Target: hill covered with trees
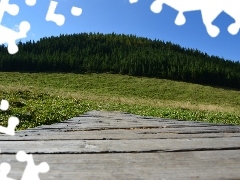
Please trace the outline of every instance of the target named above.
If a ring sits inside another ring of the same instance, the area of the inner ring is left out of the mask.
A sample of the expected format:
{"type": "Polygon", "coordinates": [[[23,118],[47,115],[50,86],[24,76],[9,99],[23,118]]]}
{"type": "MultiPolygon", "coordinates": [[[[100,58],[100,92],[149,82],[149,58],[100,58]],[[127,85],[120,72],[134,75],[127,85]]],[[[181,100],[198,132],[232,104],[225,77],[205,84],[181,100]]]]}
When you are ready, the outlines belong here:
{"type": "Polygon", "coordinates": [[[17,71],[40,72],[64,72],[87,73],[93,72],[100,73],[108,72],[112,73],[133,75],[134,76],[139,76],[163,78],[216,86],[228,87],[240,89],[240,62],[235,62],[214,56],[210,56],[197,50],[184,48],[179,45],[159,40],[151,40],[147,38],[138,37],[133,35],[116,34],[84,33],[79,34],[61,35],[57,37],[45,37],[36,42],[32,41],[24,43],[18,42],[19,52],[13,55],[8,54],[7,48],[4,45],[0,46],[0,71],[17,71]]]}

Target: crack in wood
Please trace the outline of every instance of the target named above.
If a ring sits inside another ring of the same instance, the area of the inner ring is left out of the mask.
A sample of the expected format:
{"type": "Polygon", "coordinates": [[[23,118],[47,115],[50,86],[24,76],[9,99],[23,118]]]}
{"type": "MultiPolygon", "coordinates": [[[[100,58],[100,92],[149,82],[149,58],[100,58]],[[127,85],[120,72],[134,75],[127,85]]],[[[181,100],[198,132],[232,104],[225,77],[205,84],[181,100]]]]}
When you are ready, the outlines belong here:
{"type": "Polygon", "coordinates": [[[99,128],[83,129],[69,129],[63,131],[65,132],[80,131],[94,131],[109,130],[131,130],[146,129],[160,129],[164,127],[160,126],[145,126],[143,127],[138,127],[124,128],[118,127],[120,128],[110,128],[112,127],[106,128],[99,128]]]}
{"type": "MultiPolygon", "coordinates": [[[[110,151],[92,152],[93,151],[88,152],[84,151],[85,152],[74,152],[70,151],[62,152],[31,152],[31,154],[117,154],[134,153],[139,153],[137,154],[144,153],[160,153],[185,152],[194,152],[198,151],[202,152],[207,151],[226,151],[233,150],[231,151],[240,150],[240,147],[230,147],[228,148],[198,148],[186,149],[168,150],[161,150],[157,149],[153,150],[133,151],[114,151],[108,150],[110,151]]],[[[0,154],[4,155],[11,154],[16,155],[16,153],[12,152],[3,152],[0,154]]]]}

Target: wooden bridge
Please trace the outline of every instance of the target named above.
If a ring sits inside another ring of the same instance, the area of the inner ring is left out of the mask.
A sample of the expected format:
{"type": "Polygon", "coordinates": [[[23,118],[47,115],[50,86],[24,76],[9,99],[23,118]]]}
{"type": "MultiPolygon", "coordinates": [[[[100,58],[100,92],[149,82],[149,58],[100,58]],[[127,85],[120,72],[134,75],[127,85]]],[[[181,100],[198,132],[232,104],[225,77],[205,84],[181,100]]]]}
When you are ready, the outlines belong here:
{"type": "Polygon", "coordinates": [[[240,179],[240,126],[218,125],[200,122],[186,121],[181,121],[161,118],[145,117],[126,113],[99,111],[91,111],[80,116],[52,125],[45,125],[22,131],[18,131],[15,136],[0,134],[0,146],[1,150],[0,159],[0,163],[5,162],[11,164],[11,170],[7,177],[20,180],[26,166],[26,162],[20,162],[16,160],[16,153],[22,149],[27,153],[33,154],[33,158],[36,165],[42,162],[47,162],[50,168],[49,172],[38,174],[41,180],[55,179],[62,180],[91,179],[182,179],[240,179]]]}

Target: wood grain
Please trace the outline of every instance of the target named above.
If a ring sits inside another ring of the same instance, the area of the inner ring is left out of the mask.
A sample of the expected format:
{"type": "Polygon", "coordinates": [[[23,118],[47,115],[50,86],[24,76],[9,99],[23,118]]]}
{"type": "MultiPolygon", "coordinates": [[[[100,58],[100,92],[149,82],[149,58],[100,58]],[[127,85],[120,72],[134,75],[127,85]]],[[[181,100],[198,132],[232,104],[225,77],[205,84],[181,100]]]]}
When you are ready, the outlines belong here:
{"type": "Polygon", "coordinates": [[[136,179],[240,179],[240,127],[238,126],[209,124],[209,123],[158,118],[140,116],[126,113],[99,111],[92,111],[60,123],[49,125],[45,125],[17,132],[15,136],[0,135],[0,142],[1,154],[0,162],[7,162],[11,164],[12,170],[8,177],[20,179],[26,163],[18,162],[15,157],[17,152],[21,150],[33,154],[36,165],[45,160],[50,166],[50,172],[38,176],[43,179],[136,179]]]}

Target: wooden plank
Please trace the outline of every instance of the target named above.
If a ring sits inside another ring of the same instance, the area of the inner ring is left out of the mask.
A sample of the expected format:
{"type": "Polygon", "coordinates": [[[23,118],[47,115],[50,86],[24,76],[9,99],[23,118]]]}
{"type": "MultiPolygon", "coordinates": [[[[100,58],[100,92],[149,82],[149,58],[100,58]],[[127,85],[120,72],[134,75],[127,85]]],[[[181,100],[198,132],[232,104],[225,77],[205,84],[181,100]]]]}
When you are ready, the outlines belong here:
{"type": "Polygon", "coordinates": [[[89,112],[79,117],[75,117],[69,120],[59,123],[51,125],[45,125],[35,128],[17,132],[17,134],[13,137],[4,135],[0,135],[0,140],[41,140],[46,139],[50,140],[57,139],[123,139],[162,139],[168,138],[170,139],[177,138],[175,139],[184,138],[223,137],[229,136],[240,137],[240,130],[239,126],[219,125],[211,124],[209,123],[182,121],[167,119],[148,117],[134,116],[130,114],[108,112],[110,113],[94,111],[93,112],[89,112]]]}
{"type": "Polygon", "coordinates": [[[21,133],[11,137],[9,136],[0,136],[0,141],[17,141],[30,140],[34,141],[49,140],[125,140],[130,139],[128,140],[143,139],[182,139],[205,138],[212,138],[233,137],[240,137],[240,133],[224,133],[220,132],[216,133],[208,132],[203,133],[203,132],[198,133],[194,132],[194,133],[187,132],[185,133],[181,131],[165,132],[160,131],[162,130],[152,130],[154,129],[149,130],[145,129],[139,130],[126,130],[122,129],[120,130],[109,130],[87,131],[77,131],[69,132],[47,131],[38,131],[21,133]]]}
{"type": "Polygon", "coordinates": [[[17,132],[15,136],[0,135],[1,162],[8,162],[12,165],[12,170],[9,177],[19,179],[24,168],[23,163],[20,163],[15,160],[15,154],[20,150],[34,154],[35,164],[45,161],[49,163],[51,172],[39,175],[41,179],[149,179],[240,179],[240,126],[219,125],[201,122],[175,120],[163,118],[145,117],[126,113],[97,111],[91,111],[81,116],[72,118],[63,122],[51,125],[44,125],[39,127],[17,132]]]}
{"type": "MultiPolygon", "coordinates": [[[[61,154],[41,155],[35,154],[34,156],[35,164],[37,165],[41,162],[48,162],[50,169],[49,173],[39,175],[41,179],[57,179],[61,180],[72,179],[117,179],[185,179],[183,180],[192,179],[240,179],[240,150],[233,150],[229,151],[198,151],[184,152],[150,153],[128,153],[124,154],[120,153],[96,154],[61,154]]],[[[1,159],[3,159],[7,162],[11,162],[12,170],[8,177],[20,179],[22,173],[25,166],[24,163],[16,161],[14,155],[1,155],[1,159]]]]}
{"type": "Polygon", "coordinates": [[[184,139],[150,139],[128,140],[65,140],[43,141],[2,141],[0,147],[1,145],[1,153],[16,153],[24,148],[27,153],[82,153],[97,152],[95,153],[104,152],[120,152],[142,152],[165,151],[182,151],[205,150],[228,149],[240,149],[240,137],[232,137],[228,138],[206,138],[184,139]]]}
{"type": "Polygon", "coordinates": [[[146,117],[123,113],[116,112],[92,111],[79,117],[75,117],[66,121],[52,125],[44,125],[33,129],[29,129],[29,131],[50,130],[56,130],[58,131],[63,130],[67,131],[82,130],[92,130],[113,129],[111,130],[120,129],[130,129],[135,128],[141,129],[145,128],[145,129],[149,128],[158,129],[158,128],[167,130],[170,129],[188,128],[188,130],[195,128],[205,130],[203,129],[213,130],[224,131],[240,132],[240,128],[238,126],[224,125],[219,125],[207,123],[190,121],[182,121],[170,119],[156,118],[150,117],[146,117]]]}

